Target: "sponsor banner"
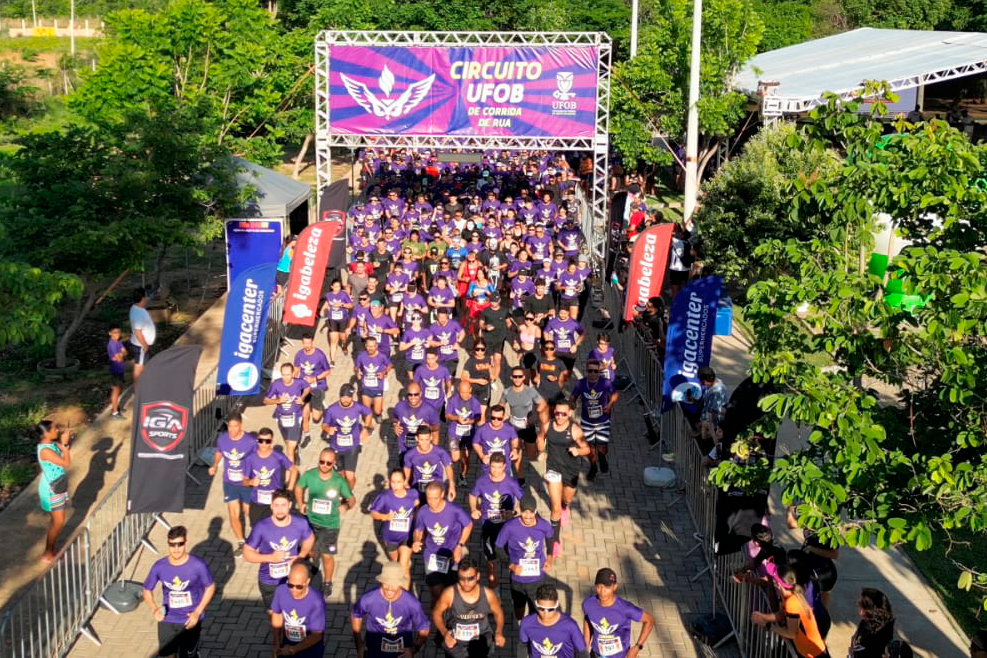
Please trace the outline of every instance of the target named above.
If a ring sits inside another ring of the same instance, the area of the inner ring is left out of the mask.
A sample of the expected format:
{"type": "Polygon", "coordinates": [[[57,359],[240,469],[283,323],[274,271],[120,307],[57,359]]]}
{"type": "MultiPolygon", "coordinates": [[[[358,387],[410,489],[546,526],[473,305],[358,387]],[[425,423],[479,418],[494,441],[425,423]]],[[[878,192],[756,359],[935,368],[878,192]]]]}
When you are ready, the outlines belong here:
{"type": "Polygon", "coordinates": [[[323,191],[319,199],[318,213],[319,221],[337,221],[342,228],[336,232],[327,264],[328,268],[342,269],[346,264],[346,213],[349,203],[349,181],[341,180],[327,186],[323,191]]]}
{"type": "Polygon", "coordinates": [[[231,289],[234,281],[246,270],[255,265],[276,262],[280,259],[282,244],[282,220],[231,219],[226,221],[225,230],[227,257],[227,290],[231,289]]]}
{"type": "Polygon", "coordinates": [[[665,353],[662,412],[666,411],[676,402],[690,403],[702,397],[698,377],[698,370],[710,363],[717,308],[722,288],[722,276],[709,276],[694,280],[683,287],[675,298],[670,311],[665,353]]]}
{"type": "Polygon", "coordinates": [[[539,47],[483,46],[456,47],[444,46],[358,46],[338,45],[330,47],[327,72],[330,86],[331,128],[334,133],[506,136],[590,137],[595,136],[598,52],[593,46],[547,46],[539,47]]]}
{"type": "Polygon", "coordinates": [[[291,266],[290,277],[285,300],[283,319],[284,323],[311,327],[315,325],[328,259],[334,238],[342,227],[339,222],[328,221],[311,224],[299,235],[291,266]]]}
{"type": "Polygon", "coordinates": [[[652,227],[641,233],[635,241],[630,261],[624,312],[624,321],[631,321],[635,313],[643,311],[649,298],[660,295],[662,291],[674,226],[671,222],[652,227]]]}
{"type": "Polygon", "coordinates": [[[246,270],[235,279],[229,291],[226,303],[217,374],[217,393],[224,395],[252,395],[259,391],[263,361],[263,352],[270,299],[275,289],[276,262],[257,265],[246,270]]]}
{"type": "Polygon", "coordinates": [[[128,482],[127,513],[182,512],[184,506],[185,474],[188,458],[188,440],[193,420],[193,382],[196,369],[202,350],[202,346],[181,346],[170,348],[154,356],[147,364],[138,384],[135,396],[131,459],[128,482]]]}

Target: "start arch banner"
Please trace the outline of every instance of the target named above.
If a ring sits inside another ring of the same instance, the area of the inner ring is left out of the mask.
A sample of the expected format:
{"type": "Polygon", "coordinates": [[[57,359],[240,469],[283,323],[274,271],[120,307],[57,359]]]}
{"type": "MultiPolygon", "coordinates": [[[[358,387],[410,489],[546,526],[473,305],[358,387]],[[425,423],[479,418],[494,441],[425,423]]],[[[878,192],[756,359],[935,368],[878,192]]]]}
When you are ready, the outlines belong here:
{"type": "Polygon", "coordinates": [[[599,48],[590,46],[401,46],[330,45],[328,61],[329,100],[332,132],[373,135],[433,135],[594,137],[596,127],[599,48]]]}

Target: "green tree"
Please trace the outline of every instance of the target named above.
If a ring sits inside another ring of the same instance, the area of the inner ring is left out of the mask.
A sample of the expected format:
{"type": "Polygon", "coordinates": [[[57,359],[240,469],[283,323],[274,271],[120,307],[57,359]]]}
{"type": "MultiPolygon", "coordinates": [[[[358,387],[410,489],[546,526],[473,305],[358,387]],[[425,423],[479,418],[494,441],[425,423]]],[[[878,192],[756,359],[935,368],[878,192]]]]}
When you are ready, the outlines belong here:
{"type": "Polygon", "coordinates": [[[764,52],[807,41],[814,38],[814,16],[812,4],[793,0],[758,0],[755,4],[755,8],[764,23],[764,32],[758,48],[758,52],[764,52]]]}
{"type": "MultiPolygon", "coordinates": [[[[663,144],[655,145],[655,138],[684,142],[688,102],[689,57],[691,38],[691,4],[682,0],[661,0],[647,11],[647,21],[642,29],[638,54],[634,59],[619,63],[614,68],[612,88],[611,141],[631,164],[641,161],[658,164],[672,163],[672,154],[663,144]]],[[[704,4],[700,98],[698,106],[700,127],[700,174],[715,153],[721,138],[733,135],[746,110],[747,98],[729,87],[729,79],[742,63],[755,53],[763,31],[763,24],[754,9],[752,0],[713,0],[704,4]]]]}
{"type": "Polygon", "coordinates": [[[21,344],[48,345],[54,341],[55,333],[51,324],[63,302],[80,296],[82,289],[81,281],[77,277],[57,272],[47,272],[20,262],[6,261],[0,263],[0,348],[21,344]]]}

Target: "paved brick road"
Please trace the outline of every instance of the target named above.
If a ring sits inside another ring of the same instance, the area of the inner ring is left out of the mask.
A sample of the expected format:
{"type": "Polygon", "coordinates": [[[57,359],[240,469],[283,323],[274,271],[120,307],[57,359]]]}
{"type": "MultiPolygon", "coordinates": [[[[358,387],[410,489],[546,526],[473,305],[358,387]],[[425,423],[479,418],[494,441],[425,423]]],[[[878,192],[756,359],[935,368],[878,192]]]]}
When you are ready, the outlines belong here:
{"type": "MultiPolygon", "coordinates": [[[[657,623],[643,656],[690,657],[702,654],[686,630],[691,615],[709,609],[708,578],[695,585],[688,579],[702,567],[700,554],[685,555],[692,545],[693,526],[682,501],[669,508],[676,496],[644,487],[642,469],[657,462],[657,451],[648,451],[641,404],[627,396],[616,407],[613,424],[612,471],[589,485],[582,481],[573,508],[571,525],[563,532],[564,554],[553,569],[566,611],[578,613],[582,599],[590,593],[596,569],[610,565],[619,574],[622,595],[653,613],[657,623]]],[[[257,566],[233,558],[220,477],[209,479],[204,467],[194,469],[203,486],[188,481],[186,512],[166,515],[169,523],[187,525],[193,553],[206,559],[218,584],[218,594],[206,612],[203,656],[240,658],[270,655],[268,622],[257,589],[257,566]]],[[[386,558],[375,537],[372,519],[363,512],[382,488],[388,462],[388,447],[381,442],[379,429],[361,454],[356,492],[361,509],[344,514],[332,602],[327,607],[327,656],[352,656],[356,654],[349,629],[349,608],[357,596],[376,584],[374,578],[386,558]]],[[[100,609],[92,623],[104,646],[100,647],[81,637],[69,655],[79,658],[94,656],[128,658],[155,655],[156,624],[144,606],[121,616],[100,609]]],[[[250,430],[273,425],[269,412],[255,399],[245,413],[245,427],[250,430]]],[[[134,557],[126,572],[126,578],[141,581],[157,556],[145,550],[134,557]]],[[[329,390],[334,392],[351,374],[351,360],[342,356],[330,379],[329,390]]],[[[540,500],[540,513],[548,519],[547,497],[538,477],[529,471],[528,482],[540,500]]],[[[516,625],[511,617],[506,632],[511,650],[502,650],[499,655],[520,655],[516,640],[516,625]]],[[[301,453],[304,468],[314,467],[319,445],[314,443],[301,453]]],[[[159,526],[150,533],[150,540],[163,551],[166,532],[159,526]]],[[[398,387],[392,376],[385,408],[390,408],[397,400],[398,387]]],[[[473,533],[470,549],[479,554],[479,531],[473,533]]],[[[510,602],[503,569],[501,599],[510,602]]],[[[421,579],[421,559],[417,555],[414,573],[421,579]]],[[[423,655],[436,655],[431,643],[423,655]]],[[[326,350],[324,334],[317,341],[326,350]]],[[[461,491],[458,503],[466,505],[461,491]]]]}

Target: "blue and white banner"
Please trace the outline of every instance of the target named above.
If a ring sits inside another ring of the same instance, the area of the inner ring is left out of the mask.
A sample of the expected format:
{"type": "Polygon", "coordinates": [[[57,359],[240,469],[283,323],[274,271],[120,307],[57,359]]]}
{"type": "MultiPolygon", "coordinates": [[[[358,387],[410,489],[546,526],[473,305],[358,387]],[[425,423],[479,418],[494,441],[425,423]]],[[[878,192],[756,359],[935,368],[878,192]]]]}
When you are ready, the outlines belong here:
{"type": "Polygon", "coordinates": [[[675,402],[691,403],[701,398],[701,389],[698,378],[698,370],[710,363],[713,338],[718,304],[721,294],[723,279],[719,276],[708,276],[691,282],[682,288],[675,298],[670,312],[665,353],[662,412],[668,411],[675,402]]]}
{"type": "Polygon", "coordinates": [[[282,221],[275,219],[231,219],[226,222],[225,231],[227,258],[228,291],[232,288],[233,282],[246,270],[258,264],[276,262],[280,259],[282,244],[282,221]]]}
{"type": "Polygon", "coordinates": [[[254,266],[242,272],[233,282],[228,295],[225,311],[217,376],[217,393],[230,395],[250,395],[258,392],[261,376],[264,343],[270,299],[275,289],[276,263],[271,262],[254,266]]]}

